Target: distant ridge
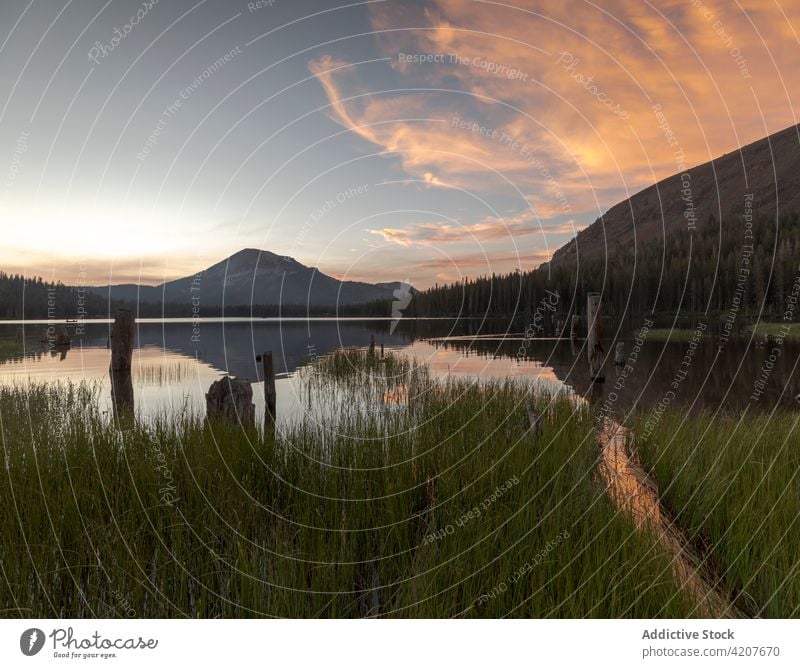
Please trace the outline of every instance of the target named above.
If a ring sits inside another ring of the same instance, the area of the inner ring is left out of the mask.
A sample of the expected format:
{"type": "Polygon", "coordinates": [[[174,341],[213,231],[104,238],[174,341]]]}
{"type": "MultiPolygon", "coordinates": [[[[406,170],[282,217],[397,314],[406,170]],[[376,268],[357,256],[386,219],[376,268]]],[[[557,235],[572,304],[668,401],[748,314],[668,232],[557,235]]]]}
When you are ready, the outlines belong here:
{"type": "Polygon", "coordinates": [[[191,305],[195,303],[201,307],[242,306],[305,305],[316,308],[363,304],[375,301],[392,299],[394,290],[399,287],[400,282],[375,284],[352,281],[340,281],[314,268],[305,266],[290,257],[282,256],[263,250],[248,247],[194,275],[167,282],[157,286],[142,286],[134,284],[107,285],[88,288],[90,292],[130,303],[191,305]]]}
{"type": "Polygon", "coordinates": [[[614,206],[555,253],[551,265],[613,251],[618,247],[632,248],[634,241],[639,245],[681,230],[686,230],[692,216],[698,227],[705,225],[712,216],[716,220],[743,215],[745,211],[745,198],[751,196],[752,214],[759,216],[770,216],[800,212],[800,125],[795,125],[708,162],[687,170],[689,178],[683,176],[686,172],[679,173],[662,180],[614,206]],[[685,183],[689,184],[688,200],[685,193],[685,183]]]}

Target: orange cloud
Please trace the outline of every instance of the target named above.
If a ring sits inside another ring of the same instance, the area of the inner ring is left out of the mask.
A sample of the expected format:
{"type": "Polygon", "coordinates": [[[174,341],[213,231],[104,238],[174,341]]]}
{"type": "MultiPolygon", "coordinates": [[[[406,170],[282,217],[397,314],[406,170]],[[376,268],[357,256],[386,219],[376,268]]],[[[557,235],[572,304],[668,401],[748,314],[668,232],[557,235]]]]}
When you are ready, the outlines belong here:
{"type": "Polygon", "coordinates": [[[544,251],[537,251],[533,253],[488,256],[484,254],[466,254],[445,258],[437,258],[421,262],[418,267],[424,271],[457,271],[462,278],[477,268],[483,274],[495,272],[511,271],[516,268],[530,269],[530,262],[537,264],[548,261],[553,255],[544,251]]]}
{"type": "Polygon", "coordinates": [[[491,244],[491,269],[515,267],[508,254],[517,238],[526,237],[525,268],[548,259],[554,247],[615,204],[664,177],[709,160],[797,122],[792,95],[800,82],[800,3],[753,0],[663,0],[657,3],[623,0],[594,4],[584,0],[518,0],[513,4],[459,0],[431,0],[425,3],[402,1],[370,4],[371,25],[378,32],[375,43],[390,64],[380,91],[367,85],[369,73],[323,58],[310,64],[330,99],[335,120],[394,159],[405,173],[430,185],[462,188],[491,196],[501,192],[518,198],[517,213],[498,219],[459,217],[459,223],[416,223],[370,231],[400,247],[459,245],[458,261],[435,260],[419,266],[436,278],[487,266],[483,254],[463,255],[463,245],[491,244]],[[665,119],[674,134],[672,138],[664,130],[665,119]]]}
{"type": "MultiPolygon", "coordinates": [[[[423,6],[415,2],[379,3],[371,8],[372,27],[383,32],[376,41],[409,93],[371,94],[349,69],[319,75],[339,122],[398,158],[403,169],[413,175],[469,188],[492,189],[505,177],[526,194],[545,201],[556,214],[599,213],[630,194],[680,169],[680,163],[698,164],[796,122],[791,93],[800,81],[800,52],[796,27],[800,20],[799,3],[765,3],[760,0],[743,0],[735,4],[714,0],[665,0],[654,5],[633,0],[611,0],[601,6],[578,0],[557,3],[527,0],[513,6],[457,0],[435,0],[423,6]],[[677,158],[652,109],[658,104],[676,132],[683,159],[677,158]],[[440,56],[438,63],[409,63],[409,54],[440,56]],[[344,100],[355,91],[363,96],[355,104],[344,100]],[[453,125],[454,117],[479,127],[453,125]]],[[[311,70],[319,73],[324,62],[316,61],[311,70]]]]}
{"type": "Polygon", "coordinates": [[[506,217],[487,217],[478,223],[460,225],[436,222],[416,223],[404,228],[385,228],[368,231],[373,234],[379,235],[386,241],[393,242],[403,246],[409,246],[413,244],[434,245],[454,243],[485,243],[511,240],[515,238],[537,234],[575,234],[585,226],[570,220],[563,223],[543,223],[536,221],[534,212],[528,209],[519,214],[506,217]]]}

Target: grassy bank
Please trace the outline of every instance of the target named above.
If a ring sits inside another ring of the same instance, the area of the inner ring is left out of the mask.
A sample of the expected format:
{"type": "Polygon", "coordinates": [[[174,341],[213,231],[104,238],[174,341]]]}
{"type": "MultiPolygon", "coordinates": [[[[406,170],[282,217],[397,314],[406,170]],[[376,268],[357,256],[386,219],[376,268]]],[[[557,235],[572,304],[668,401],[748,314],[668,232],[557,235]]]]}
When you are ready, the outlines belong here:
{"type": "Polygon", "coordinates": [[[694,611],[670,577],[669,560],[612,507],[598,480],[592,416],[563,400],[533,399],[536,412],[542,415],[538,436],[528,429],[529,389],[508,383],[477,386],[467,381],[434,382],[426,371],[390,357],[385,364],[358,353],[340,353],[304,371],[301,387],[310,415],[263,442],[256,430],[209,425],[189,417],[117,431],[100,416],[93,392],[85,388],[39,387],[29,391],[0,389],[0,414],[5,471],[0,479],[0,499],[5,519],[0,536],[0,607],[3,616],[232,617],[236,616],[347,617],[378,615],[418,617],[485,616],[629,617],[684,616],[694,611]]]}
{"type": "Polygon", "coordinates": [[[738,607],[751,615],[770,617],[797,617],[800,612],[800,475],[800,431],[797,414],[786,413],[775,415],[745,415],[734,418],[702,416],[685,421],[680,414],[665,414],[649,439],[637,439],[637,446],[644,465],[657,479],[662,501],[696,545],[704,550],[715,570],[733,593],[738,607]]]}
{"type": "Polygon", "coordinates": [[[779,337],[786,340],[796,341],[800,340],[800,323],[782,322],[776,322],[772,323],[764,322],[759,322],[758,324],[752,325],[749,329],[754,332],[756,337],[761,338],[767,335],[775,337],[779,337]]]}
{"type": "Polygon", "coordinates": [[[24,352],[25,346],[22,341],[18,339],[0,338],[0,359],[13,356],[20,355],[24,352]]]}
{"type": "Polygon", "coordinates": [[[695,328],[654,328],[647,331],[647,340],[658,341],[688,342],[697,336],[697,332],[695,328]]]}

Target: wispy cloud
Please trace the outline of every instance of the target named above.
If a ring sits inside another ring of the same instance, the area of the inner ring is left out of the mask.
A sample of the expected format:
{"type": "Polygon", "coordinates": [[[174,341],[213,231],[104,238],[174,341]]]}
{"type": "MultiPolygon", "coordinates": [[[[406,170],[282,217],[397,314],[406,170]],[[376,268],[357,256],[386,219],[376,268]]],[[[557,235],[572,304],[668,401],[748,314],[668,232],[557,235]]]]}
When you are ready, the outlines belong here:
{"type": "MultiPolygon", "coordinates": [[[[734,6],[720,0],[666,0],[655,5],[631,0],[613,0],[600,6],[577,0],[556,3],[528,0],[514,7],[454,0],[436,0],[426,3],[406,2],[380,3],[371,7],[372,28],[383,32],[376,41],[409,92],[367,95],[354,103],[342,101],[354,93],[368,93],[351,68],[319,75],[340,124],[399,158],[403,168],[412,175],[483,190],[494,190],[504,177],[553,208],[554,184],[569,201],[572,214],[602,211],[651,182],[680,170],[674,150],[652,110],[658,103],[675,130],[685,165],[698,164],[797,121],[789,92],[800,82],[800,52],[796,27],[800,14],[798,3],[768,5],[758,0],[744,0],[734,6]],[[399,54],[434,54],[443,58],[433,63],[403,61],[399,54]],[[366,131],[364,124],[390,121],[366,131]],[[454,117],[468,121],[464,127],[453,123],[454,117]],[[625,119],[611,109],[625,109],[625,119]],[[440,120],[408,121],[403,118],[440,120]]],[[[312,63],[312,71],[321,72],[323,60],[312,63]]]]}
{"type": "Polygon", "coordinates": [[[459,243],[478,243],[497,242],[532,235],[574,234],[585,226],[572,220],[561,223],[543,223],[537,220],[534,212],[529,209],[524,212],[506,217],[488,217],[479,222],[470,224],[457,224],[437,222],[415,223],[403,228],[385,228],[368,231],[381,237],[386,241],[393,242],[403,246],[409,246],[413,244],[436,245],[459,243]]]}
{"type": "Polygon", "coordinates": [[[532,264],[538,264],[548,261],[553,255],[543,250],[530,254],[489,255],[481,253],[457,255],[426,260],[419,263],[419,269],[426,271],[447,271],[451,274],[456,273],[463,277],[467,275],[474,275],[477,269],[477,274],[489,274],[493,272],[510,271],[516,268],[530,269],[532,264]]]}

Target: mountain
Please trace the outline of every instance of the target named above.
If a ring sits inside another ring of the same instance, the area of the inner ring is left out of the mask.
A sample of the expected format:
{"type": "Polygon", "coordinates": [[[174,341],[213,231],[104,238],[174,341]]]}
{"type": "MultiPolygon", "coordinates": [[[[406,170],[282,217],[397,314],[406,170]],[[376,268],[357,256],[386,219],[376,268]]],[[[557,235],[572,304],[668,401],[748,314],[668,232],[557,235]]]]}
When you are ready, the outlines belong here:
{"type": "Polygon", "coordinates": [[[692,216],[698,228],[708,225],[712,217],[716,221],[746,214],[746,197],[752,196],[747,205],[754,215],[774,217],[776,212],[782,215],[800,212],[800,125],[795,125],[711,161],[665,179],[643,190],[613,207],[554,254],[550,266],[582,258],[586,258],[614,251],[616,247],[632,248],[635,240],[637,245],[662,238],[688,228],[692,216]]]}
{"type": "Polygon", "coordinates": [[[292,258],[257,249],[244,249],[194,275],[153,286],[126,284],[92,287],[89,291],[111,299],[134,303],[196,305],[210,307],[254,305],[297,305],[313,307],[330,307],[361,304],[382,300],[391,300],[400,283],[369,284],[364,282],[340,281],[314,268],[305,266],[292,258]]]}

